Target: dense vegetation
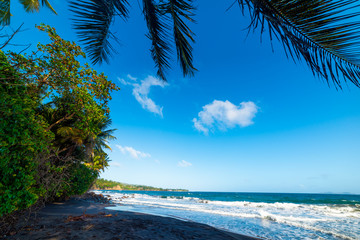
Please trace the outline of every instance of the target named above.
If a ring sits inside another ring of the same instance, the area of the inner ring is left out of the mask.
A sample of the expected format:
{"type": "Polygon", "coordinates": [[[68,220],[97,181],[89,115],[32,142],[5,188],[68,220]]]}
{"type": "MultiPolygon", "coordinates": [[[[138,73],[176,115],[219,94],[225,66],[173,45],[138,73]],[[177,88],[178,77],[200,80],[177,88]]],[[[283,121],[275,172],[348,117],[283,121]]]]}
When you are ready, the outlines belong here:
{"type": "Polygon", "coordinates": [[[38,29],[47,33],[51,41],[49,44],[38,44],[37,51],[27,54],[20,54],[12,52],[3,53],[0,49],[0,183],[0,221],[12,214],[28,208],[36,203],[52,201],[58,199],[65,199],[74,194],[80,194],[88,190],[101,171],[108,165],[108,157],[104,150],[107,140],[113,138],[111,134],[113,130],[107,130],[110,124],[108,102],[111,98],[110,92],[119,89],[102,73],[98,73],[87,64],[81,65],[78,59],[86,56],[75,43],[61,39],[57,34],[55,29],[42,24],[38,29]]]}
{"type": "Polygon", "coordinates": [[[132,190],[151,191],[187,191],[189,190],[181,189],[167,189],[152,187],[151,186],[137,185],[127,184],[105,179],[100,178],[98,179],[97,179],[92,187],[94,189],[102,189],[100,190],[106,189],[125,190],[132,190]]]}

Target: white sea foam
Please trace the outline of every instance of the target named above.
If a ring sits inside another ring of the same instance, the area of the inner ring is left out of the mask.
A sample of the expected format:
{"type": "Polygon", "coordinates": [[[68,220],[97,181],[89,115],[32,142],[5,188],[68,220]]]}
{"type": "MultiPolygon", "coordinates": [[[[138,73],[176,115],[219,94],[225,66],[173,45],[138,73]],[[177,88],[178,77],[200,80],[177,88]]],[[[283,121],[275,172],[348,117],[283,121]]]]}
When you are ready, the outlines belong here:
{"type": "Polygon", "coordinates": [[[170,197],[152,196],[145,194],[129,194],[122,192],[107,192],[111,197],[113,202],[118,203],[131,208],[137,211],[143,211],[155,214],[176,216],[178,218],[201,222],[218,227],[221,227],[232,231],[274,239],[291,239],[296,238],[307,239],[360,239],[360,212],[357,206],[301,204],[289,203],[282,203],[278,202],[274,203],[239,201],[213,201],[190,197],[170,197]],[[272,229],[278,229],[277,233],[269,235],[272,229]]]}

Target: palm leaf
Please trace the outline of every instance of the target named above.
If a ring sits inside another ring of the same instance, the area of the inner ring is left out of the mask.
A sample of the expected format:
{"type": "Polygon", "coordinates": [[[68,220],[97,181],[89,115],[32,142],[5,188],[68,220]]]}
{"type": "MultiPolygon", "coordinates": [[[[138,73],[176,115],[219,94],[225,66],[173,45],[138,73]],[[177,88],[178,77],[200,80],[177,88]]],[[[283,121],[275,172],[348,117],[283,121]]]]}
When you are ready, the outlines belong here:
{"type": "MultiPolygon", "coordinates": [[[[0,24],[5,26],[6,25],[10,25],[10,19],[11,15],[10,10],[10,0],[0,0],[0,24]]],[[[20,2],[23,6],[26,12],[38,12],[40,7],[40,5],[39,0],[20,0],[20,2]]],[[[51,5],[48,0],[41,0],[42,6],[45,6],[49,8],[53,13],[57,14],[57,13],[51,5]]]]}
{"type": "Polygon", "coordinates": [[[112,120],[109,118],[107,118],[102,121],[99,124],[100,133],[96,136],[95,141],[95,148],[99,150],[100,151],[104,148],[110,149],[111,150],[110,146],[107,145],[108,141],[117,139],[115,138],[117,137],[110,135],[112,134],[118,129],[112,129],[104,130],[110,127],[112,123],[112,120]]]}
{"type": "Polygon", "coordinates": [[[83,144],[84,141],[81,135],[81,130],[71,127],[65,126],[57,129],[57,134],[63,138],[59,141],[64,142],[69,141],[77,145],[79,145],[83,144]]]}
{"type": "MultiPolygon", "coordinates": [[[[38,12],[40,8],[40,5],[39,0],[20,0],[20,2],[23,6],[26,12],[32,12],[30,13],[37,12],[38,12]]],[[[44,6],[48,7],[53,13],[57,14],[53,7],[51,5],[48,0],[41,0],[41,5],[44,6]]]]}
{"type": "Polygon", "coordinates": [[[168,0],[167,3],[162,4],[162,9],[163,7],[165,13],[170,15],[172,20],[173,28],[173,32],[177,53],[178,59],[184,76],[193,76],[195,71],[197,70],[193,65],[192,47],[190,42],[195,42],[194,38],[194,34],[186,24],[184,21],[195,22],[193,18],[194,14],[193,12],[195,9],[192,4],[192,0],[168,0]]]}
{"type": "Polygon", "coordinates": [[[107,144],[109,142],[105,140],[100,141],[102,142],[97,142],[95,145],[95,149],[100,151],[104,149],[105,148],[111,150],[112,150],[110,146],[107,144]]]}
{"type": "Polygon", "coordinates": [[[39,11],[40,3],[39,5],[39,0],[20,0],[20,2],[23,6],[25,11],[28,12],[32,12],[30,13],[37,12],[39,11]]]}
{"type": "Polygon", "coordinates": [[[42,6],[47,6],[53,13],[57,14],[57,13],[53,7],[51,5],[48,0],[42,0],[42,6]]]}
{"type": "Polygon", "coordinates": [[[331,80],[336,87],[342,88],[341,83],[342,78],[345,82],[349,80],[358,87],[360,87],[359,79],[360,75],[360,61],[359,57],[360,51],[360,22],[356,20],[360,13],[351,9],[356,9],[359,5],[357,0],[236,0],[244,13],[245,6],[249,11],[251,19],[249,30],[261,27],[261,34],[267,28],[271,41],[274,37],[281,41],[287,55],[291,57],[294,61],[304,60],[310,68],[314,75],[321,77],[326,80],[328,84],[331,80]]]}
{"type": "Polygon", "coordinates": [[[1,0],[0,3],[0,24],[4,26],[10,24],[10,15],[11,17],[10,8],[10,0],[1,0]]]}
{"type": "Polygon", "coordinates": [[[118,39],[111,33],[110,28],[115,16],[119,15],[126,20],[128,16],[127,6],[128,4],[126,0],[78,0],[76,1],[70,1],[70,10],[75,14],[74,23],[73,25],[81,42],[85,45],[85,50],[89,55],[93,63],[102,63],[102,61],[109,62],[109,58],[115,51],[109,40],[111,38],[118,42],[118,39]]]}
{"type": "Polygon", "coordinates": [[[104,130],[108,128],[112,125],[112,121],[111,119],[107,117],[108,118],[106,118],[99,123],[99,126],[100,130],[104,130]]]}
{"type": "Polygon", "coordinates": [[[143,12],[147,25],[149,32],[147,36],[151,40],[152,44],[150,51],[156,67],[158,69],[157,74],[161,79],[166,80],[165,73],[165,69],[170,68],[169,61],[169,53],[171,52],[167,42],[168,42],[168,38],[167,34],[168,26],[164,20],[166,20],[164,15],[162,15],[159,6],[152,0],[143,0],[143,12]]]}

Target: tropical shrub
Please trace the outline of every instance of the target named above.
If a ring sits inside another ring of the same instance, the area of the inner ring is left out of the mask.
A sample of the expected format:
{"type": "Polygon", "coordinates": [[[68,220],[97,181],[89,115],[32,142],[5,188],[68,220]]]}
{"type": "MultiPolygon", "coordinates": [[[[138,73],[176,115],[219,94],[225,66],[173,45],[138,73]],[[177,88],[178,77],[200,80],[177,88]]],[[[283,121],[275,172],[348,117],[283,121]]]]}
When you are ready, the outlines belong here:
{"type": "Polygon", "coordinates": [[[38,50],[30,54],[6,53],[0,52],[0,211],[0,218],[6,217],[10,214],[29,207],[40,201],[47,202],[57,199],[63,199],[75,194],[80,194],[88,190],[101,171],[107,166],[109,159],[103,149],[107,140],[113,138],[110,134],[113,130],[107,130],[109,119],[109,108],[107,103],[111,99],[110,92],[119,89],[102,73],[98,73],[87,64],[81,65],[78,58],[85,58],[85,54],[75,43],[61,39],[57,34],[55,29],[42,24],[38,29],[47,33],[52,43],[47,44],[38,44],[38,50]]]}
{"type": "Polygon", "coordinates": [[[0,76],[1,80],[0,89],[0,113],[1,117],[0,124],[0,216],[7,214],[16,210],[27,208],[36,202],[38,195],[41,191],[41,187],[34,187],[36,180],[37,161],[33,161],[40,152],[45,152],[47,143],[51,135],[44,130],[43,121],[36,115],[35,108],[39,103],[30,96],[26,94],[28,89],[24,82],[10,65],[4,53],[0,50],[0,76]]]}

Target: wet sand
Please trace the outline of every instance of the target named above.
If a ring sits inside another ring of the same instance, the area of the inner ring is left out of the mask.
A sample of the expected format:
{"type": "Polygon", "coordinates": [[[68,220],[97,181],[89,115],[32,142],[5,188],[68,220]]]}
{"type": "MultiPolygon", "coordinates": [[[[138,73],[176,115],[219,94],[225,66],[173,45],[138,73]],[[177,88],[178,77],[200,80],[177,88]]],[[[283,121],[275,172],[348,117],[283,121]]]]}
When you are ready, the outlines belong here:
{"type": "Polygon", "coordinates": [[[87,200],[72,199],[65,202],[61,202],[50,204],[38,212],[34,218],[26,223],[22,223],[22,230],[11,236],[6,237],[6,239],[19,239],[23,240],[40,239],[58,240],[63,239],[96,239],[113,240],[122,239],[135,240],[154,239],[173,240],[178,239],[229,240],[253,240],[258,238],[254,238],[233,233],[214,228],[207,225],[188,221],[183,221],[173,218],[123,211],[117,211],[104,209],[108,204],[97,203],[87,200]]]}

